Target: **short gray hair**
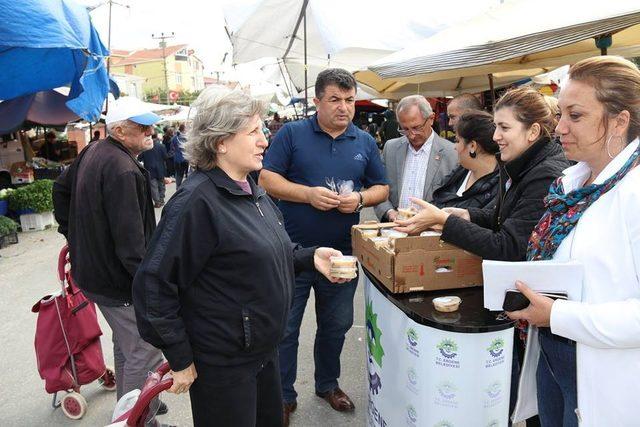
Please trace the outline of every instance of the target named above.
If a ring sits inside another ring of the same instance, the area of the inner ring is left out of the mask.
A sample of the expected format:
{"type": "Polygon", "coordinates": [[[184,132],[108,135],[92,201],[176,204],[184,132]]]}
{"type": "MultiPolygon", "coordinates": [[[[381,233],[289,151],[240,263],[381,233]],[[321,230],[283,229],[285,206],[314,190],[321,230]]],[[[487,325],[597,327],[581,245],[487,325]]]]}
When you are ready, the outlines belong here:
{"type": "Polygon", "coordinates": [[[264,104],[260,101],[252,98],[247,94],[239,90],[234,90],[224,87],[211,86],[204,89],[192,105],[196,110],[188,134],[187,141],[184,146],[185,157],[195,168],[207,170],[216,166],[217,156],[217,147],[219,143],[235,134],[240,130],[248,126],[252,117],[256,115],[264,115],[265,109],[264,104]]]}
{"type": "Polygon", "coordinates": [[[396,108],[396,115],[399,115],[402,111],[411,106],[418,106],[419,109],[424,119],[425,119],[434,113],[431,106],[424,96],[420,95],[411,95],[401,99],[398,104],[396,108]]]}
{"type": "Polygon", "coordinates": [[[126,124],[127,120],[123,120],[112,122],[106,125],[106,132],[109,136],[113,136],[114,130],[118,127],[122,127],[126,124]]]}

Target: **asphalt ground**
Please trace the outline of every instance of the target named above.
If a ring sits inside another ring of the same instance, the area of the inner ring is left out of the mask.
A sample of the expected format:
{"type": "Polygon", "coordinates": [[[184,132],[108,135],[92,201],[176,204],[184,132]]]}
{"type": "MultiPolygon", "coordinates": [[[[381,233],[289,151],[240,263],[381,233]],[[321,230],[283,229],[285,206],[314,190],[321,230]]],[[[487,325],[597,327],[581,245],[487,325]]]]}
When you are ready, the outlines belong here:
{"type": "MultiPolygon", "coordinates": [[[[54,410],[51,406],[52,396],[46,393],[43,380],[39,377],[33,343],[37,316],[30,309],[40,298],[57,290],[59,285],[56,276],[57,257],[65,239],[53,229],[42,231],[19,234],[20,243],[0,250],[0,291],[4,300],[0,314],[0,426],[103,426],[109,424],[116,402],[115,393],[103,390],[97,383],[82,386],[81,392],[88,402],[88,409],[83,419],[76,421],[68,419],[60,409],[54,410]]],[[[315,333],[315,306],[312,293],[308,303],[301,330],[296,389],[298,393],[298,408],[291,418],[291,426],[365,426],[366,406],[366,374],[363,288],[359,285],[354,301],[355,315],[354,326],[347,335],[342,356],[342,373],[339,386],[355,401],[355,413],[340,413],[335,411],[323,400],[315,396],[313,380],[314,367],[313,356],[313,345],[315,333]]],[[[162,397],[169,407],[168,414],[158,418],[162,423],[181,426],[192,426],[189,396],[184,394],[179,396],[163,392],[162,397]]],[[[103,335],[101,339],[105,359],[108,365],[113,365],[111,331],[103,317],[99,315],[103,335]]],[[[366,209],[361,216],[367,219],[373,218],[372,209],[366,209]]],[[[167,185],[167,197],[175,191],[175,184],[167,185]]],[[[156,217],[160,218],[160,209],[156,209],[156,217]]]]}

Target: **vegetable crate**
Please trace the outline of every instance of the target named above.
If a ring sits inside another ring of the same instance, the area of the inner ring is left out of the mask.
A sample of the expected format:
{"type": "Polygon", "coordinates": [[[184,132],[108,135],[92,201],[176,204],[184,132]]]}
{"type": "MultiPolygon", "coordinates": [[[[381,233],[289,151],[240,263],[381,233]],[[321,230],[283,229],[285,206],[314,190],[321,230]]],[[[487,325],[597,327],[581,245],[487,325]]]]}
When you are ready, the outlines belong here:
{"type": "Polygon", "coordinates": [[[53,226],[54,222],[53,212],[45,212],[43,213],[38,213],[26,214],[20,215],[20,219],[21,227],[23,232],[35,231],[39,231],[44,230],[53,226]]]}

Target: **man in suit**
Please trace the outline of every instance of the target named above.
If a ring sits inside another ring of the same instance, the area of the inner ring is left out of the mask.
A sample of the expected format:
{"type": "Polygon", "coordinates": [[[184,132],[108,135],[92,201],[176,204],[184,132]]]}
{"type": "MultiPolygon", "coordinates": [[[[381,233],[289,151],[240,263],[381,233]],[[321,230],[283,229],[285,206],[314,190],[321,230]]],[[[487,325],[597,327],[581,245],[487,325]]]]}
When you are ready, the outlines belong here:
{"type": "Polygon", "coordinates": [[[434,113],[428,101],[422,95],[414,95],[403,98],[399,103],[396,110],[401,137],[389,140],[385,145],[382,156],[390,186],[389,198],[374,208],[378,219],[386,221],[394,221],[398,213],[397,208],[405,208],[410,206],[409,197],[416,197],[428,201],[432,200],[433,191],[441,185],[444,178],[458,165],[458,158],[453,144],[437,135],[433,130],[434,113]]]}

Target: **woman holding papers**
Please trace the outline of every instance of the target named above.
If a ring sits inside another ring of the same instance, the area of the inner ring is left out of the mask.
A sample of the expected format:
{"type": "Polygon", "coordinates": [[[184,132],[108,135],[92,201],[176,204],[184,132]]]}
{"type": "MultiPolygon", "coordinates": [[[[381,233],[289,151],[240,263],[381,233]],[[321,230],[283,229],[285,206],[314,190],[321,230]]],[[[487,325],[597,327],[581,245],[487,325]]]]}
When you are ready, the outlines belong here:
{"type": "Polygon", "coordinates": [[[556,130],[568,159],[579,162],[564,171],[563,176],[553,184],[545,201],[547,210],[532,234],[527,253],[529,260],[580,261],[584,267],[582,301],[555,301],[537,294],[520,282],[518,286],[531,302],[528,308],[508,314],[514,319],[522,319],[539,328],[531,328],[521,384],[520,402],[517,406],[515,421],[534,412],[536,399],[531,393],[537,384],[537,408],[543,426],[637,426],[640,422],[640,292],[640,180],[640,73],[634,63],[618,57],[603,56],[584,60],[571,67],[568,81],[562,88],[559,100],[561,115],[556,130]]]}

